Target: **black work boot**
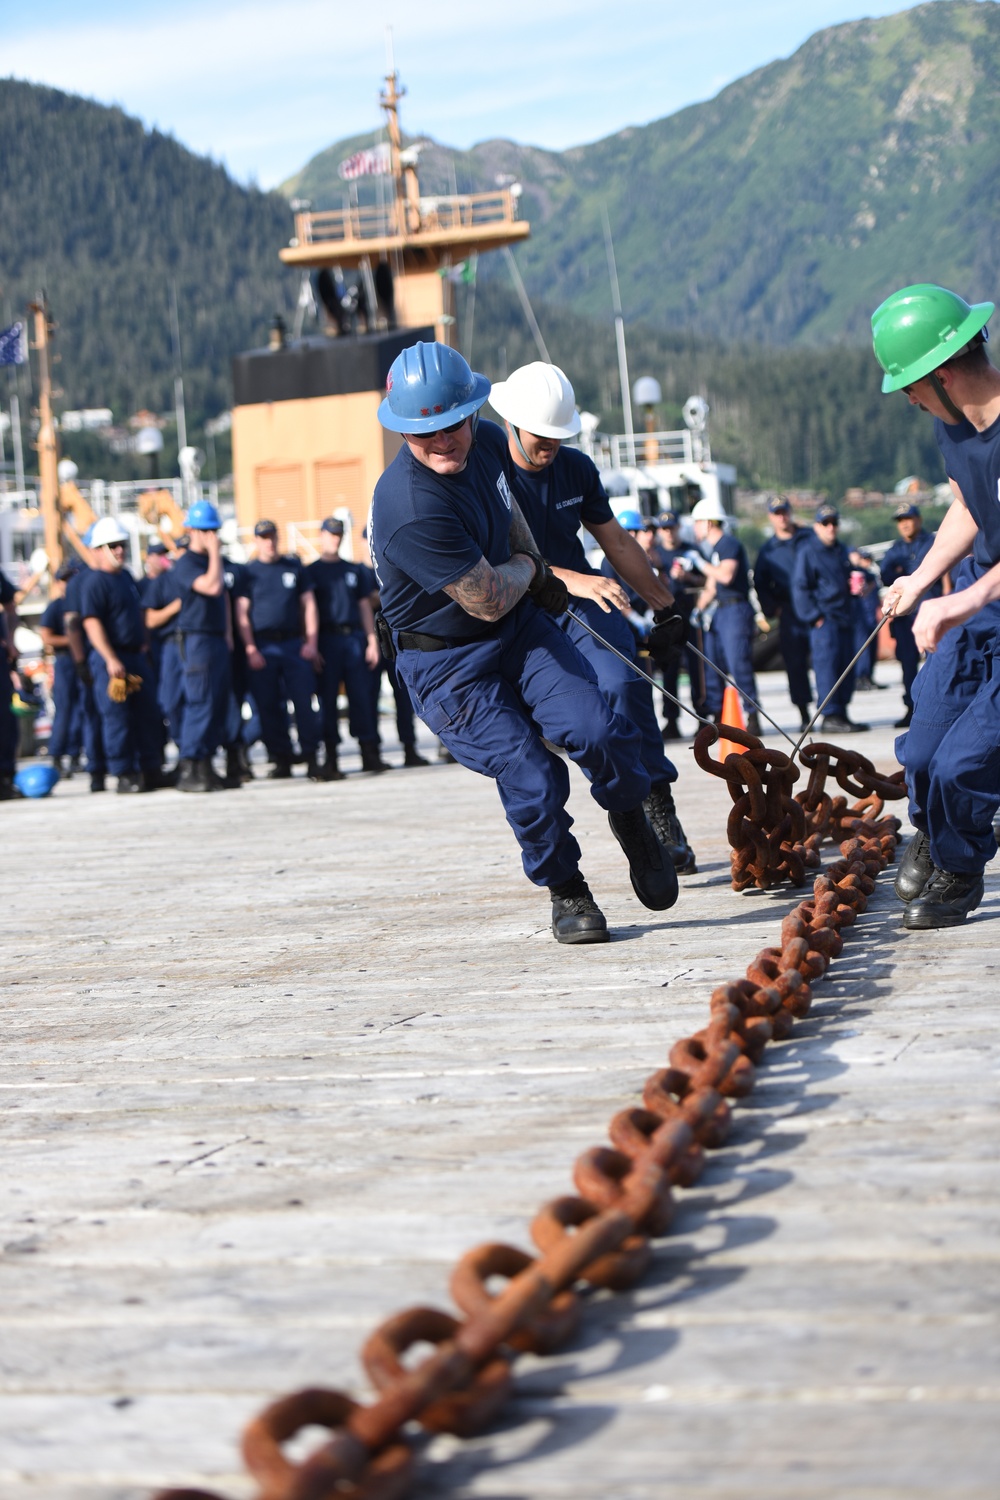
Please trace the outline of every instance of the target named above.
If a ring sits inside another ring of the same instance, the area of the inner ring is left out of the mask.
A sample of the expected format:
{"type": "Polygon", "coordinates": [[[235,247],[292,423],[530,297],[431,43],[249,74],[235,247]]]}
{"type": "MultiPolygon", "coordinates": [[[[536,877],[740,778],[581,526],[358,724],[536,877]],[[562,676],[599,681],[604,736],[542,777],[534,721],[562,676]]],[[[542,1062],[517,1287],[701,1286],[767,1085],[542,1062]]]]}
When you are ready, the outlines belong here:
{"type": "Polygon", "coordinates": [[[800,728],[803,732],[810,727],[811,719],[811,713],[808,705],[798,705],[798,709],[800,714],[800,728]]]}
{"type": "Polygon", "coordinates": [[[105,773],[100,772],[98,773],[91,773],[90,780],[90,793],[105,792],[105,773]]]}
{"type": "Polygon", "coordinates": [[[748,733],[760,739],[762,732],[759,717],[756,711],[752,711],[747,715],[746,728],[748,733]]]}
{"type": "Polygon", "coordinates": [[[268,779],[288,779],[292,777],[292,762],[290,756],[275,756],[272,768],[268,773],[268,779]]]}
{"type": "Polygon", "coordinates": [[[919,896],[935,869],[931,856],[929,836],[919,829],[911,839],[897,870],[894,885],[895,892],[902,902],[908,903],[919,896]]]}
{"type": "Polygon", "coordinates": [[[338,743],[328,739],[325,743],[326,751],[325,760],[322,770],[322,780],[329,782],[345,779],[345,773],[340,770],[338,762],[338,743]]]}
{"type": "Polygon", "coordinates": [[[652,787],[649,795],[644,801],[643,806],[652,828],[660,842],[666,850],[679,874],[696,873],[696,861],[694,853],[687,841],[677,815],[670,782],[662,781],[652,787]]]}
{"type": "Polygon", "coordinates": [[[359,741],[362,763],[361,771],[376,773],[387,771],[393,768],[381,759],[379,742],[372,740],[365,741],[359,741]]]}
{"type": "Polygon", "coordinates": [[[624,812],[608,812],[609,826],[628,858],[632,888],[642,904],[651,910],[666,910],[676,902],[678,894],[677,874],[672,861],[651,827],[642,805],[624,812]]]}
{"type": "Polygon", "coordinates": [[[214,790],[210,761],[186,759],[180,762],[177,789],[183,792],[194,793],[206,793],[214,790]]]}
{"type": "Polygon", "coordinates": [[[426,766],[431,763],[417,751],[415,745],[411,744],[404,747],[404,767],[415,767],[426,766]]]}
{"type": "Polygon", "coordinates": [[[608,942],[609,936],[606,921],[595,901],[583,876],[579,872],[566,882],[549,887],[552,904],[552,931],[557,941],[564,944],[587,944],[608,942]]]}
{"type": "Polygon", "coordinates": [[[907,905],[903,918],[903,926],[909,930],[934,929],[962,925],[968,914],[980,904],[985,889],[982,874],[951,873],[934,866],[932,874],[920,893],[907,905]]]}
{"type": "Polygon", "coordinates": [[[0,776],[0,801],[14,800],[22,795],[16,786],[12,775],[4,774],[0,776]]]}
{"type": "Polygon", "coordinates": [[[239,747],[235,745],[226,746],[226,769],[222,784],[225,789],[236,789],[242,787],[244,779],[243,770],[240,760],[239,747]]]}
{"type": "Polygon", "coordinates": [[[327,779],[324,774],[324,769],[320,767],[318,759],[318,752],[314,752],[308,757],[307,764],[307,779],[317,782],[327,779]]]}

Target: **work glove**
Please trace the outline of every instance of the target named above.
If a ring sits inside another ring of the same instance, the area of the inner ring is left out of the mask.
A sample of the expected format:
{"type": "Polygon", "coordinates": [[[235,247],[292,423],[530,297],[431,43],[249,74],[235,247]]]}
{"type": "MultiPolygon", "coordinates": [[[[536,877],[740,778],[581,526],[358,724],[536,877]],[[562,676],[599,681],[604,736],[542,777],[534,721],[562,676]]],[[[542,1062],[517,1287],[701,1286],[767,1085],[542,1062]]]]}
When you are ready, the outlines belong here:
{"type": "Polygon", "coordinates": [[[128,674],[123,678],[115,677],[109,679],[107,691],[109,699],[117,703],[124,703],[129,695],[138,691],[142,685],[143,677],[133,674],[128,674]]]}
{"type": "Polygon", "coordinates": [[[669,665],[675,659],[685,641],[687,624],[684,616],[675,609],[659,610],[653,615],[653,624],[646,641],[646,647],[651,658],[660,665],[669,665]]]}
{"type": "Polygon", "coordinates": [[[74,664],[77,677],[82,684],[87,687],[92,686],[93,680],[92,673],[85,659],[74,664]]]}
{"type": "Polygon", "coordinates": [[[540,557],[535,557],[535,574],[528,588],[528,593],[539,607],[555,615],[563,614],[568,606],[568,591],[564,582],[556,577],[545,561],[540,557]]]}

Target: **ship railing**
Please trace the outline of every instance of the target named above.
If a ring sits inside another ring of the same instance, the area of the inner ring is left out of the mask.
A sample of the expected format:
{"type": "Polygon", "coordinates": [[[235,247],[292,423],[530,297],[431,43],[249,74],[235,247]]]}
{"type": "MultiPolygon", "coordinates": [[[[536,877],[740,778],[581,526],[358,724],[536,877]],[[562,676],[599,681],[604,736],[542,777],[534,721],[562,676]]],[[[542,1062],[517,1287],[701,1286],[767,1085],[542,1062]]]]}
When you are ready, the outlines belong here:
{"type": "Polygon", "coordinates": [[[588,438],[581,438],[581,444],[599,466],[613,469],[647,467],[653,464],[681,463],[698,464],[709,461],[710,455],[707,434],[693,434],[688,428],[676,431],[638,432],[631,435],[596,433],[588,438]]]}
{"type": "MultiPolygon", "coordinates": [[[[334,241],[352,241],[392,237],[401,234],[398,204],[394,201],[383,205],[350,205],[341,209],[302,212],[295,216],[295,240],[298,245],[334,241]]],[[[489,192],[461,195],[445,195],[420,198],[420,232],[475,228],[486,224],[514,222],[517,218],[518,197],[507,187],[489,192]]]]}

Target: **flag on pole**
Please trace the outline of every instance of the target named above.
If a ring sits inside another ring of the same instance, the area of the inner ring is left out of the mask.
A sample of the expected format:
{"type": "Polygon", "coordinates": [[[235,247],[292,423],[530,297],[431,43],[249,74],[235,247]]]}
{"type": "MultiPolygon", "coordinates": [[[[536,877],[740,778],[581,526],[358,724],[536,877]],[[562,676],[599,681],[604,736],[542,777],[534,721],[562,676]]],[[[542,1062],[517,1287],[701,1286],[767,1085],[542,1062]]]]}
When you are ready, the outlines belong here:
{"type": "Polygon", "coordinates": [[[27,362],[28,356],[26,325],[22,322],[16,322],[6,329],[0,331],[0,365],[18,365],[27,362]]]}
{"type": "Polygon", "coordinates": [[[340,163],[338,167],[338,176],[343,180],[351,180],[370,175],[387,175],[391,173],[391,151],[388,143],[383,142],[374,147],[361,150],[340,163]]]}

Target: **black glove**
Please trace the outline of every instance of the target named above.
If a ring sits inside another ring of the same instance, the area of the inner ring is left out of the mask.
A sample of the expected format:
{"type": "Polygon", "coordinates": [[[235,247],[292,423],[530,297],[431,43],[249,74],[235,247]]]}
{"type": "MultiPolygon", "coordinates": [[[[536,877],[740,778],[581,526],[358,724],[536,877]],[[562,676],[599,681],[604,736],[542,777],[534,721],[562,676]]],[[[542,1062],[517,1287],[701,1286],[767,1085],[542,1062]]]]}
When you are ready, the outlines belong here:
{"type": "Polygon", "coordinates": [[[555,615],[563,614],[568,606],[568,591],[564,582],[555,576],[545,561],[539,556],[535,556],[533,560],[535,564],[535,574],[528,588],[528,593],[539,607],[555,615]]]}
{"type": "Polygon", "coordinates": [[[647,638],[646,645],[650,657],[659,664],[670,664],[677,656],[686,639],[687,623],[684,616],[675,608],[654,612],[653,625],[647,638]]]}
{"type": "Polygon", "coordinates": [[[92,674],[86,659],[75,663],[75,672],[80,682],[85,686],[92,686],[93,682],[92,674]]]}

